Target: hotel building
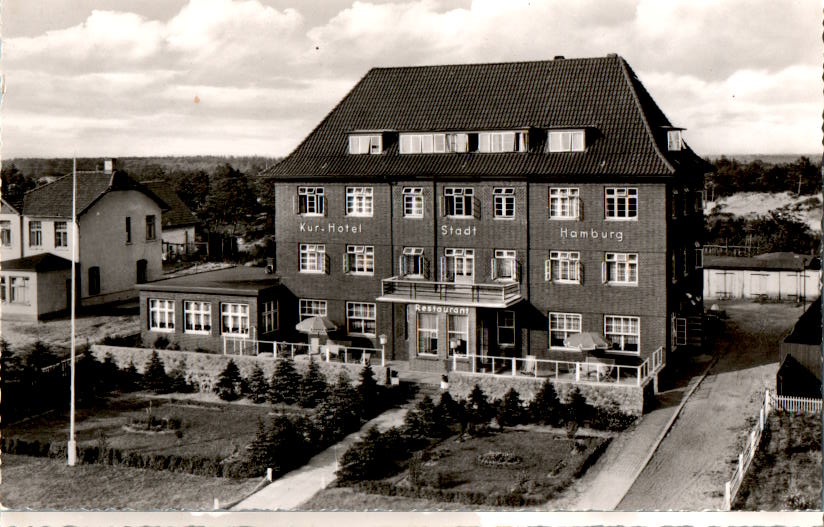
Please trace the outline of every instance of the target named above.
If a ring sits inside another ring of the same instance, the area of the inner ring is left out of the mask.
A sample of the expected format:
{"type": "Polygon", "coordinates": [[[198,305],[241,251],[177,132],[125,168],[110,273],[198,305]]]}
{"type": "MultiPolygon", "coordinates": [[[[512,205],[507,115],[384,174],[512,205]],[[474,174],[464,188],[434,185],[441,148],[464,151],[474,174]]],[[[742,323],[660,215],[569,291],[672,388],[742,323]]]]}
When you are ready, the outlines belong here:
{"type": "Polygon", "coordinates": [[[386,335],[386,358],[409,361],[410,369],[430,371],[473,370],[490,357],[581,362],[592,358],[628,368],[646,363],[649,378],[663,367],[670,352],[694,339],[689,319],[702,313],[701,235],[703,174],[710,169],[684,142],[683,129],[672,125],[622,57],[609,57],[512,63],[386,68],[371,69],[290,155],[263,174],[274,179],[276,203],[276,271],[293,302],[280,304],[281,330],[291,328],[304,317],[321,314],[336,324],[354,346],[378,346],[379,336],[386,335]],[[591,333],[605,341],[607,349],[583,350],[564,344],[574,333],[591,333]]]}

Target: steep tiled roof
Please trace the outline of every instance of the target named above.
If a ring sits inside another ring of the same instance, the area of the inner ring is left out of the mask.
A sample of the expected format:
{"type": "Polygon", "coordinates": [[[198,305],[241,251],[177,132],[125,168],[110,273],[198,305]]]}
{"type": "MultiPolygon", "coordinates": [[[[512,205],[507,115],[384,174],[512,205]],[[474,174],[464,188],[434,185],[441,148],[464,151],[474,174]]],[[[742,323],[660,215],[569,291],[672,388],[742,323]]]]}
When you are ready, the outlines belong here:
{"type": "Polygon", "coordinates": [[[680,168],[705,170],[706,164],[688,148],[679,152],[666,152],[666,128],[672,126],[624,60],[616,55],[603,58],[569,59],[532,62],[386,68],[373,68],[289,156],[265,173],[275,177],[333,176],[447,176],[610,175],[649,176],[675,174],[680,168]],[[382,155],[348,155],[347,135],[352,131],[385,130],[400,132],[505,130],[530,128],[540,130],[564,128],[588,128],[587,152],[545,153],[542,146],[528,153],[399,155],[397,141],[385,145],[382,155]]]}
{"type": "MultiPolygon", "coordinates": [[[[135,190],[143,193],[158,203],[162,209],[168,208],[164,201],[122,172],[116,171],[112,173],[98,172],[77,172],[77,185],[76,206],[78,215],[82,214],[101,197],[109,191],[126,190],[135,190]]],[[[23,213],[28,216],[72,218],[72,175],[68,174],[52,182],[29,191],[25,195],[23,205],[23,213]]]]}
{"type": "Polygon", "coordinates": [[[47,272],[57,270],[65,270],[71,268],[71,261],[50,253],[42,253],[37,255],[11,260],[3,261],[0,267],[3,271],[24,271],[47,272]]]}
{"type": "Polygon", "coordinates": [[[199,223],[198,219],[181,199],[169,183],[163,180],[152,180],[140,182],[147,188],[159,197],[168,205],[169,209],[162,214],[162,225],[164,229],[177,227],[194,225],[199,223]]]}

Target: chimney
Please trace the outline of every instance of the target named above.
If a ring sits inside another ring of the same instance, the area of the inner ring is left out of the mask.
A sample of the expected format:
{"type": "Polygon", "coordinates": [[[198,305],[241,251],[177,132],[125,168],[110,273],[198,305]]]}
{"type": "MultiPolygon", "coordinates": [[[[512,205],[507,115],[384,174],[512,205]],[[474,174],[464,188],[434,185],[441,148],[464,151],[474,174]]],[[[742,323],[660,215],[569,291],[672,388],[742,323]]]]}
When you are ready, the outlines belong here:
{"type": "Polygon", "coordinates": [[[116,165],[116,160],[111,158],[109,159],[105,159],[103,165],[103,169],[104,173],[109,174],[113,173],[115,169],[116,165]]]}
{"type": "Polygon", "coordinates": [[[554,55],[554,60],[563,60],[566,58],[562,55],[556,55],[555,57],[554,55]]]}

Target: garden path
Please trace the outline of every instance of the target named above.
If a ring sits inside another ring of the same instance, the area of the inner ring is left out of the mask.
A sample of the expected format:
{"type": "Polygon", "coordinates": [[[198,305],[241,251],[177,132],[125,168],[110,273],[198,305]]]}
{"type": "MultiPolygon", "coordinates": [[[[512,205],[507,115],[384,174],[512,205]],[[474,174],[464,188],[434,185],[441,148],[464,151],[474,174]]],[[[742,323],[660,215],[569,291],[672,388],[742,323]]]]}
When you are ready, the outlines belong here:
{"type": "Polygon", "coordinates": [[[302,467],[284,475],[248,498],[235,505],[231,510],[289,510],[294,509],[324,488],[335,479],[335,472],[338,467],[338,458],[372,426],[377,426],[381,431],[402,424],[407,411],[406,407],[389,410],[369,421],[358,431],[346,436],[343,440],[314,456],[302,467]]]}

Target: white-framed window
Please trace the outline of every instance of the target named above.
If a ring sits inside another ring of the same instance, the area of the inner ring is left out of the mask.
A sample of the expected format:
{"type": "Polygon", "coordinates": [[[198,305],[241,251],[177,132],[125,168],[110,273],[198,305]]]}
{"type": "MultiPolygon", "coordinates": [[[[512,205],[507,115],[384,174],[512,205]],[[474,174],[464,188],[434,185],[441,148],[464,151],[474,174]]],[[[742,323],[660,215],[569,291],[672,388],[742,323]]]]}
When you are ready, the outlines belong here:
{"type": "Polygon", "coordinates": [[[638,253],[606,253],[605,256],[603,282],[609,284],[634,285],[638,284],[638,253]]]}
{"type": "Polygon", "coordinates": [[[504,131],[499,131],[495,132],[478,132],[478,151],[484,153],[507,152],[524,152],[528,150],[528,136],[527,132],[504,131]]]}
{"type": "Polygon", "coordinates": [[[580,214],[579,192],[579,188],[561,187],[551,187],[549,190],[549,218],[553,220],[574,220],[579,219],[580,214]]]}
{"type": "Polygon", "coordinates": [[[151,298],[148,300],[149,314],[149,330],[156,332],[174,332],[175,328],[175,304],[174,300],[158,299],[151,298]]]}
{"type": "Polygon", "coordinates": [[[448,355],[450,357],[454,355],[463,356],[467,354],[468,347],[469,325],[469,317],[466,315],[461,315],[447,314],[447,333],[448,355]]]}
{"type": "Polygon", "coordinates": [[[347,333],[350,335],[358,335],[375,337],[376,333],[376,304],[372,303],[351,302],[347,302],[347,333]]]}
{"type": "Polygon", "coordinates": [[[604,320],[604,335],[610,344],[611,350],[637,354],[640,349],[640,317],[627,316],[605,315],[604,320]]]}
{"type": "Polygon", "coordinates": [[[249,336],[250,332],[249,305],[245,303],[221,303],[221,334],[228,335],[249,336]]]}
{"type": "Polygon", "coordinates": [[[405,247],[402,252],[400,270],[402,275],[413,278],[422,278],[426,275],[425,266],[424,249],[420,247],[405,247]]]}
{"type": "Polygon", "coordinates": [[[491,262],[491,278],[494,280],[518,280],[516,250],[494,250],[494,257],[491,262]]]}
{"type": "Polygon", "coordinates": [[[474,189],[470,187],[444,187],[444,197],[445,215],[452,217],[473,217],[474,189]]]}
{"type": "Polygon", "coordinates": [[[313,316],[319,316],[323,317],[327,316],[327,300],[305,299],[299,299],[299,315],[301,321],[313,316]]]}
{"type": "Polygon", "coordinates": [[[184,301],[184,333],[207,335],[211,333],[211,303],[200,301],[184,301]]]}
{"type": "Polygon", "coordinates": [[[278,303],[275,299],[270,301],[267,301],[262,304],[263,309],[262,313],[263,333],[269,333],[278,330],[279,326],[278,309],[278,303]]]}
{"type": "Polygon", "coordinates": [[[38,247],[42,246],[42,222],[38,220],[33,220],[29,222],[29,247],[38,247]]]}
{"type": "Polygon", "coordinates": [[[447,150],[453,153],[464,153],[469,151],[469,133],[457,132],[459,133],[450,133],[446,134],[447,150]]]}
{"type": "Polygon", "coordinates": [[[555,313],[549,312],[549,344],[550,348],[560,348],[567,349],[564,342],[570,335],[581,332],[581,320],[582,318],[580,314],[566,313],[555,313]]]}
{"type": "Polygon", "coordinates": [[[156,219],[155,215],[147,215],[145,219],[145,223],[146,225],[145,230],[146,240],[151,241],[156,239],[156,219]]]}
{"type": "Polygon", "coordinates": [[[303,215],[320,216],[324,215],[324,187],[298,187],[298,213],[303,215]]]}
{"type": "Polygon", "coordinates": [[[434,133],[418,134],[402,133],[399,138],[399,151],[401,154],[440,153],[445,153],[448,151],[446,134],[442,133],[434,133]]]}
{"type": "Polygon", "coordinates": [[[402,189],[403,201],[403,213],[405,218],[424,218],[424,203],[423,188],[419,187],[407,187],[402,189]]]}
{"type": "Polygon", "coordinates": [[[354,245],[347,245],[346,250],[346,257],[344,260],[344,265],[343,273],[360,274],[365,274],[372,275],[374,272],[374,246],[354,245]]]}
{"type": "Polygon", "coordinates": [[[580,152],[585,150],[584,130],[552,130],[548,132],[548,146],[549,152],[580,152]]]}
{"type": "Polygon", "coordinates": [[[128,244],[132,243],[131,217],[125,217],[125,230],[126,238],[125,243],[128,244]]]}
{"type": "Polygon", "coordinates": [[[445,256],[442,267],[443,277],[443,281],[449,282],[458,280],[471,281],[474,276],[474,249],[454,248],[445,248],[445,256]]]}
{"type": "Polygon", "coordinates": [[[9,279],[9,302],[14,303],[20,303],[24,304],[28,303],[28,284],[29,280],[27,277],[11,276],[9,279]]]}
{"type": "Polygon", "coordinates": [[[605,218],[611,220],[630,220],[637,219],[638,213],[638,192],[637,188],[605,188],[605,218]]]}
{"type": "Polygon", "coordinates": [[[326,269],[326,260],[325,245],[321,244],[300,244],[300,272],[307,273],[324,273],[326,269]]]}
{"type": "Polygon", "coordinates": [[[68,227],[66,221],[54,221],[54,244],[55,248],[64,248],[68,247],[68,227]]]}
{"type": "Polygon", "coordinates": [[[369,217],[373,215],[373,187],[346,187],[346,216],[369,217]]]}
{"type": "Polygon", "coordinates": [[[546,261],[545,268],[545,280],[560,283],[580,283],[582,273],[579,252],[565,251],[550,251],[550,258],[546,261]]]}
{"type": "Polygon", "coordinates": [[[417,355],[423,355],[436,356],[438,352],[438,315],[430,313],[417,313],[417,355]]]}
{"type": "Polygon", "coordinates": [[[508,310],[502,310],[497,312],[497,342],[500,347],[514,347],[516,342],[515,315],[514,311],[508,310]]]}
{"type": "Polygon", "coordinates": [[[503,188],[494,188],[493,193],[494,217],[501,219],[513,219],[515,215],[515,189],[511,187],[505,187],[503,188]]]}
{"type": "Polygon", "coordinates": [[[4,247],[8,247],[12,245],[12,241],[11,222],[6,220],[2,220],[4,221],[0,221],[0,246],[4,247]]]}
{"type": "Polygon", "coordinates": [[[682,135],[681,130],[669,130],[667,133],[667,145],[669,151],[678,151],[682,150],[683,146],[682,135]]]}
{"type": "Polygon", "coordinates": [[[382,136],[379,134],[353,134],[349,136],[349,154],[382,154],[382,136]]]}

